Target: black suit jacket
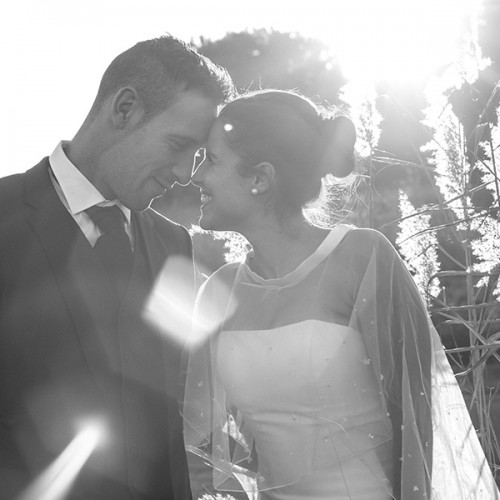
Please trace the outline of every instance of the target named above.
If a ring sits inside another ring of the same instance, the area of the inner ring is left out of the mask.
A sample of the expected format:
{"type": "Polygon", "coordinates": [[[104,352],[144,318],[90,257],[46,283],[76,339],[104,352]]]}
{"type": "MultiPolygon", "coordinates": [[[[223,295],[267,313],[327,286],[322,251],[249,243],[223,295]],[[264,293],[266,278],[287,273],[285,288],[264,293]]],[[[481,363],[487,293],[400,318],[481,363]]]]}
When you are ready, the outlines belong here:
{"type": "MultiPolygon", "coordinates": [[[[125,297],[120,301],[90,244],[57,196],[48,174],[49,160],[45,160],[24,174],[17,174],[0,180],[0,500],[13,498],[45,470],[72,440],[84,422],[94,418],[106,424],[106,437],[88,458],[71,489],[70,499],[123,500],[128,498],[164,500],[191,498],[182,435],[182,425],[177,403],[180,366],[180,345],[167,336],[161,335],[144,321],[142,313],[155,278],[170,256],[183,256],[192,263],[192,247],[187,231],[151,210],[132,215],[136,241],[134,269],[125,297]]],[[[194,278],[186,275],[186,286],[191,287],[194,278]]]]}

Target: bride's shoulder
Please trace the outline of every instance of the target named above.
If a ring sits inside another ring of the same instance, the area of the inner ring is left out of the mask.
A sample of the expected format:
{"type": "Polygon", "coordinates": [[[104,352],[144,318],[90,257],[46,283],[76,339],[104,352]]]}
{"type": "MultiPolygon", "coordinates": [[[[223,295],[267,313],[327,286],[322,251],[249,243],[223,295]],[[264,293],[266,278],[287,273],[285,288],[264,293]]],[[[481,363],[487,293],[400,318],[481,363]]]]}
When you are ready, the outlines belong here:
{"type": "Polygon", "coordinates": [[[394,247],[384,234],[377,230],[368,228],[361,228],[353,227],[347,232],[338,246],[338,255],[341,260],[343,256],[350,266],[357,266],[365,264],[375,255],[379,259],[387,258],[391,261],[397,254],[394,247]]]}
{"type": "Polygon", "coordinates": [[[232,262],[224,265],[220,267],[209,276],[205,283],[205,288],[211,288],[218,285],[222,285],[229,286],[233,283],[237,273],[239,266],[242,264],[238,262],[232,262]]]}
{"type": "Polygon", "coordinates": [[[197,300],[198,308],[207,303],[213,306],[216,304],[221,304],[229,299],[238,267],[238,263],[229,263],[222,266],[212,273],[200,286],[197,293],[197,300]]]}
{"type": "Polygon", "coordinates": [[[354,288],[361,282],[368,271],[373,269],[384,270],[388,270],[397,258],[397,254],[395,249],[385,235],[379,231],[367,228],[360,228],[352,227],[344,236],[332,254],[329,263],[333,279],[337,281],[341,280],[345,283],[349,283],[354,288]]]}
{"type": "Polygon", "coordinates": [[[369,228],[364,228],[352,227],[346,234],[342,241],[342,244],[345,250],[354,250],[362,252],[372,252],[374,249],[393,248],[390,242],[384,234],[377,230],[369,228]]]}

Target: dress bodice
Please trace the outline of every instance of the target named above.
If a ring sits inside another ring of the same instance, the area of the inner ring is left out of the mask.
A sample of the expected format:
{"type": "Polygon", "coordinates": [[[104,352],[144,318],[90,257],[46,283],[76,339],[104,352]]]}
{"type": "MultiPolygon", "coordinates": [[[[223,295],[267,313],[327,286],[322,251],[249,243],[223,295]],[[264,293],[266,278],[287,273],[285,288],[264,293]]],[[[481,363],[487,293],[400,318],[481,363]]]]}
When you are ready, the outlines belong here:
{"type": "MultiPolygon", "coordinates": [[[[218,374],[230,401],[242,414],[254,437],[260,473],[273,484],[285,483],[288,478],[300,478],[310,471],[323,467],[321,474],[321,488],[330,483],[329,494],[336,493],[335,498],[357,498],[363,491],[372,498],[389,499],[390,485],[386,478],[390,477],[391,461],[390,444],[392,435],[390,423],[383,411],[381,400],[362,338],[359,333],[346,326],[313,320],[307,320],[275,329],[255,331],[223,331],[219,338],[217,352],[218,374]],[[360,460],[358,470],[350,482],[342,471],[345,462],[350,468],[352,459],[360,460]],[[331,465],[325,471],[324,464],[331,465]]],[[[310,491],[307,498],[325,498],[310,491]]],[[[298,487],[303,488],[300,482],[291,489],[296,495],[298,487]]]]}

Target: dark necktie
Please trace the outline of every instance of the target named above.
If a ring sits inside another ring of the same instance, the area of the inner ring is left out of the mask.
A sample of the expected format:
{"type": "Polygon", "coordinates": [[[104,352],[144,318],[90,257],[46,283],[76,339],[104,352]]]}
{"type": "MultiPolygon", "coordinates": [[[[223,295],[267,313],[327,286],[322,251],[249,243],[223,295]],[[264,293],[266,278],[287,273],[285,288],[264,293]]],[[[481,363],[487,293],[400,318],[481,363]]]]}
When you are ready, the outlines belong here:
{"type": "Polygon", "coordinates": [[[94,206],[86,210],[86,212],[98,227],[102,234],[95,243],[94,248],[109,274],[120,296],[123,295],[130,276],[133,262],[133,255],[129,237],[125,230],[125,214],[115,205],[107,207],[94,206]]]}

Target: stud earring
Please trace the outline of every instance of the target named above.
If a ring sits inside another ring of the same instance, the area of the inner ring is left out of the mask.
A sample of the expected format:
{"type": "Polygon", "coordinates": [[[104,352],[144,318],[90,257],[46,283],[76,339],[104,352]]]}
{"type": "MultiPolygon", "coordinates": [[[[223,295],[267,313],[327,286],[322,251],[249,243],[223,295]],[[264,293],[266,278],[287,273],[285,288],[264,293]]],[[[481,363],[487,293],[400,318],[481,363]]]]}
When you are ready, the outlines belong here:
{"type": "Polygon", "coordinates": [[[254,195],[258,194],[258,189],[256,188],[252,188],[251,191],[252,194],[254,195]]]}

